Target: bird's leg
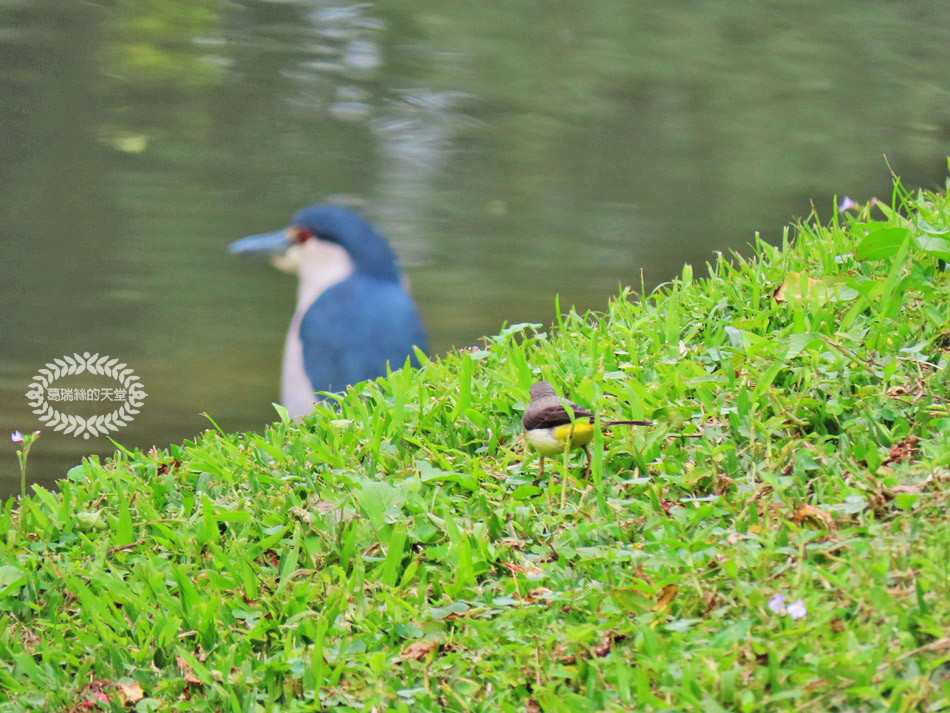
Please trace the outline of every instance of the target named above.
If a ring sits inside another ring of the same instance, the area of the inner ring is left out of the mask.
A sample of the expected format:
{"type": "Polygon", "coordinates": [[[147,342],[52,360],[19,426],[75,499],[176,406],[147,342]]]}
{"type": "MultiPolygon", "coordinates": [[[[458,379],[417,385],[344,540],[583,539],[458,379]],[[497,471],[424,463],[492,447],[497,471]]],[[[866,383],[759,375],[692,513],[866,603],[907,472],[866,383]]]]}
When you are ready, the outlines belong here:
{"type": "Polygon", "coordinates": [[[569,461],[571,446],[569,438],[565,443],[563,454],[562,483],[560,504],[562,509],[566,506],[566,500],[568,480],[570,476],[569,465],[569,461]]]}
{"type": "Polygon", "coordinates": [[[542,480],[544,473],[544,455],[539,454],[539,466],[538,481],[542,480]]]}
{"type": "Polygon", "coordinates": [[[587,463],[585,473],[585,479],[589,479],[591,470],[592,460],[591,454],[588,447],[584,445],[584,451],[587,458],[587,463]]]}

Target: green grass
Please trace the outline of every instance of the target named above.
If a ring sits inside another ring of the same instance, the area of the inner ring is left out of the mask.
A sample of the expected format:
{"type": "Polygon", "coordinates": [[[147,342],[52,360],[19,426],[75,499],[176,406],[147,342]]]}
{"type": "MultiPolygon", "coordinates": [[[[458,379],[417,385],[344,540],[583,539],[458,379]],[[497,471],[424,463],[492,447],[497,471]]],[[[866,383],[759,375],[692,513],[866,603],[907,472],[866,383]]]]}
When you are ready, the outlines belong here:
{"type": "Polygon", "coordinates": [[[532,325],[513,325],[484,345],[356,388],[300,423],[282,419],[260,435],[210,432],[160,453],[120,452],[108,463],[87,462],[71,470],[56,494],[36,487],[19,511],[11,498],[0,514],[0,698],[0,710],[274,711],[283,710],[468,711],[936,711],[950,709],[950,470],[950,409],[948,403],[950,276],[940,259],[950,257],[950,205],[944,195],[910,194],[896,182],[891,204],[805,221],[777,248],[758,241],[749,260],[736,255],[710,266],[711,277],[694,280],[691,269],[641,302],[620,294],[603,314],[566,314],[550,333],[532,325]],[[583,481],[583,456],[549,459],[549,479],[536,483],[537,461],[525,454],[519,419],[530,383],[541,378],[604,418],[649,418],[654,427],[616,431],[595,441],[592,476],[583,481]]]}

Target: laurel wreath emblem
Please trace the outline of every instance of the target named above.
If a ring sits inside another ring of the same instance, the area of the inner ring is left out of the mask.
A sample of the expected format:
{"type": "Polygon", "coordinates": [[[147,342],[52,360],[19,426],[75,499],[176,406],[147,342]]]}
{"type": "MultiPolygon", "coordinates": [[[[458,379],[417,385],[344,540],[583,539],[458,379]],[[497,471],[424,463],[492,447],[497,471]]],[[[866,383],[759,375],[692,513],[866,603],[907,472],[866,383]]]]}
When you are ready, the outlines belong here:
{"type": "Polygon", "coordinates": [[[33,378],[26,395],[33,412],[48,427],[77,437],[81,435],[86,439],[115,431],[127,425],[140,410],[142,402],[147,395],[134,371],[118,359],[85,352],[81,356],[77,353],[57,359],[41,368],[33,378]],[[62,413],[47,402],[46,390],[60,378],[83,373],[107,376],[120,383],[127,392],[127,400],[118,408],[109,413],[97,415],[86,418],[62,413]]]}

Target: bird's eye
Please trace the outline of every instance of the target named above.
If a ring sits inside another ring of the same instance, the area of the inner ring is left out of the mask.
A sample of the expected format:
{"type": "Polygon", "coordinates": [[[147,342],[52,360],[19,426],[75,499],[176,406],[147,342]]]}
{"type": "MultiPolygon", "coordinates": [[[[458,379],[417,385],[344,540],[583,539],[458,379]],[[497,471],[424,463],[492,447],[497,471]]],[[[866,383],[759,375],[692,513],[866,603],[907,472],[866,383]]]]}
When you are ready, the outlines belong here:
{"type": "Polygon", "coordinates": [[[295,228],[293,234],[293,240],[298,244],[303,244],[308,240],[313,237],[311,233],[304,228],[295,228]]]}

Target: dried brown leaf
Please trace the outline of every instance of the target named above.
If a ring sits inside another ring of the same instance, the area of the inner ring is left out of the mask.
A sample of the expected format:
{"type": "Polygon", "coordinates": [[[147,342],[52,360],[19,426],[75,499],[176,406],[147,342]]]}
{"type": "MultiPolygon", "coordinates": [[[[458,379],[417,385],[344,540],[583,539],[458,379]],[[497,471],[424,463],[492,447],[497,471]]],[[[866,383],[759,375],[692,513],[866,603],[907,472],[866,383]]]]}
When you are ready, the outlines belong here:
{"type": "Polygon", "coordinates": [[[597,645],[592,648],[592,653],[599,658],[606,656],[610,651],[615,639],[613,632],[608,632],[603,635],[602,641],[597,645]]]}
{"type": "Polygon", "coordinates": [[[119,699],[122,705],[128,705],[136,703],[144,697],[144,692],[140,684],[136,682],[130,683],[121,683],[116,686],[119,699]]]}
{"type": "Polygon", "coordinates": [[[400,654],[401,658],[406,661],[413,660],[419,660],[427,655],[437,647],[437,642],[428,640],[420,640],[413,642],[403,649],[400,654]]]}
{"type": "Polygon", "coordinates": [[[662,588],[662,589],[655,605],[652,610],[655,612],[667,609],[677,594],[678,588],[675,584],[668,584],[662,588]]]}
{"type": "Polygon", "coordinates": [[[834,520],[829,513],[817,507],[807,504],[802,504],[797,510],[793,518],[793,522],[800,524],[807,520],[811,521],[821,528],[834,529],[834,520]]]}
{"type": "Polygon", "coordinates": [[[176,655],[176,664],[185,682],[189,684],[197,685],[201,685],[201,681],[193,672],[190,666],[187,662],[181,655],[176,655]]]}
{"type": "Polygon", "coordinates": [[[564,645],[559,643],[555,645],[553,653],[555,659],[561,663],[568,665],[576,664],[576,656],[567,649],[564,645]]]}
{"type": "Polygon", "coordinates": [[[889,489],[888,488],[887,493],[892,496],[903,494],[922,494],[924,491],[918,484],[899,484],[889,489]]]}
{"type": "Polygon", "coordinates": [[[518,564],[506,562],[500,563],[513,574],[523,573],[527,571],[527,567],[518,564]]]}
{"type": "Polygon", "coordinates": [[[159,465],[157,471],[158,475],[166,475],[180,468],[181,464],[180,460],[174,458],[173,460],[162,463],[159,465]]]}
{"type": "Polygon", "coordinates": [[[887,458],[883,461],[882,465],[888,465],[892,463],[899,463],[913,458],[916,448],[917,437],[913,435],[909,435],[908,437],[893,445],[887,458]]]}

